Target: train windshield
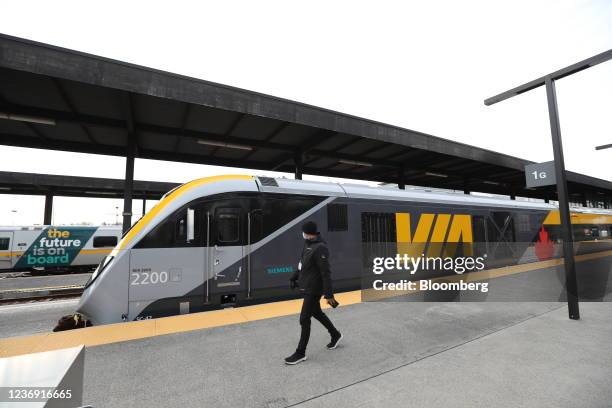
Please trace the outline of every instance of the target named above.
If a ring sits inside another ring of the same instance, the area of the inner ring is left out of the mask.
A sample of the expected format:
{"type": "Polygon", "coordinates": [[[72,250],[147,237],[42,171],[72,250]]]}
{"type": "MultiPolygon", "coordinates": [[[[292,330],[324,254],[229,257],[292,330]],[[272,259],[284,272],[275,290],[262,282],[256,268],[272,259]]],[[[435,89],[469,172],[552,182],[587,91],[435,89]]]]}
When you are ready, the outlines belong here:
{"type": "MultiPolygon", "coordinates": [[[[122,234],[121,238],[124,238],[145,216],[147,214],[144,214],[134,223],[122,234]]],[[[175,187],[163,195],[157,205],[162,202],[171,194],[176,190],[185,184],[182,184],[175,187]]],[[[154,205],[154,207],[152,209],[156,207],[154,205]]]]}

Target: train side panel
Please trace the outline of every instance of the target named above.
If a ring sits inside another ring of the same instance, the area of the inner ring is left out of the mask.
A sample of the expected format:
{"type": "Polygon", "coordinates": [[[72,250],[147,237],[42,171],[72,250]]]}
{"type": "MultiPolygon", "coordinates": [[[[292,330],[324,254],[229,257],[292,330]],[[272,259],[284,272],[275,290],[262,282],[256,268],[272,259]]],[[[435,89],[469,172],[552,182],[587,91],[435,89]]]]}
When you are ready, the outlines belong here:
{"type": "Polygon", "coordinates": [[[0,270],[11,269],[13,264],[12,248],[14,235],[14,231],[0,231],[0,270]]]}
{"type": "Polygon", "coordinates": [[[130,254],[129,277],[129,320],[149,318],[155,316],[166,315],[170,311],[178,315],[181,311],[180,303],[183,303],[182,309],[183,313],[192,312],[202,305],[204,298],[203,284],[205,277],[205,248],[197,247],[195,248],[169,248],[162,251],[155,249],[132,249],[130,254]],[[167,299],[162,303],[144,313],[143,310],[157,299],[167,299]],[[170,302],[174,304],[176,308],[169,306],[170,302]]]}
{"type": "MultiPolygon", "coordinates": [[[[140,302],[137,308],[130,309],[130,318],[145,318],[178,314],[182,310],[197,311],[206,299],[207,288],[209,304],[222,304],[224,298],[233,297],[238,305],[252,301],[278,299],[299,296],[299,292],[289,290],[288,279],[296,269],[304,243],[301,233],[301,225],[308,220],[315,220],[330,248],[333,281],[336,292],[360,288],[362,272],[369,266],[366,258],[372,254],[364,253],[364,248],[371,244],[367,237],[382,231],[367,231],[371,215],[379,224],[376,228],[388,229],[386,243],[391,255],[397,253],[397,235],[395,219],[397,213],[407,213],[412,216],[413,224],[406,227],[415,230],[423,215],[435,217],[448,216],[452,225],[452,217],[459,215],[469,217],[469,229],[479,228],[472,223],[479,217],[490,223],[489,230],[503,229],[506,223],[505,239],[513,241],[519,239],[524,241],[519,249],[512,241],[479,250],[489,252],[489,260],[496,265],[505,265],[519,262],[519,254],[529,246],[547,212],[539,210],[496,209],[492,212],[488,207],[454,206],[447,204],[355,199],[344,197],[330,197],[321,199],[318,204],[287,222],[260,240],[242,247],[243,258],[238,250],[233,256],[224,258],[218,248],[201,248],[204,260],[201,273],[195,267],[190,272],[202,278],[198,286],[181,295],[170,288],[148,293],[146,302],[140,302]],[[240,269],[245,272],[235,286],[227,285],[225,281],[214,279],[217,273],[234,279],[240,269]],[[520,213],[523,217],[523,226],[518,228],[513,221],[520,213]],[[250,265],[250,286],[244,287],[244,281],[250,265]],[[217,269],[213,267],[220,262],[227,266],[217,269]],[[380,224],[381,216],[387,221],[387,225],[380,224]],[[207,275],[206,270],[213,271],[207,275]]],[[[171,249],[157,249],[168,256],[168,260],[161,261],[158,270],[166,270],[181,262],[171,249]]],[[[430,233],[422,243],[424,253],[431,250],[430,233]]],[[[237,207],[239,199],[223,205],[237,207]]],[[[470,244],[475,240],[470,229],[470,244]]],[[[286,200],[290,201],[295,198],[287,194],[286,200]]],[[[445,244],[441,242],[435,244],[440,248],[445,244]]],[[[196,286],[198,279],[189,281],[196,286]]],[[[270,219],[263,217],[263,223],[270,219]]]]}
{"type": "Polygon", "coordinates": [[[4,262],[0,265],[0,269],[13,269],[25,252],[31,245],[36,237],[40,234],[41,230],[42,229],[32,230],[13,229],[12,231],[7,231],[3,232],[5,237],[11,237],[8,243],[10,250],[6,250],[4,258],[9,262],[4,262]]]}
{"type": "Polygon", "coordinates": [[[12,230],[9,244],[10,248],[2,258],[6,260],[0,263],[0,269],[29,270],[33,269],[56,270],[69,270],[78,267],[92,267],[98,264],[112,249],[116,244],[121,234],[120,228],[79,226],[48,226],[44,227],[26,227],[16,228],[12,230]]]}
{"type": "Polygon", "coordinates": [[[106,227],[98,227],[84,245],[72,261],[70,266],[89,266],[98,265],[103,258],[109,254],[119,241],[121,237],[121,228],[119,227],[112,228],[106,227]]]}
{"type": "MultiPolygon", "coordinates": [[[[535,245],[541,245],[543,226],[553,207],[549,205],[455,196],[357,187],[343,188],[325,186],[316,191],[293,189],[292,184],[317,188],[321,186],[286,179],[266,180],[266,188],[249,178],[204,178],[182,186],[162,201],[164,205],[154,208],[111,252],[108,259],[116,259],[108,271],[86,289],[78,310],[88,315],[99,312],[103,318],[92,316],[99,324],[116,321],[120,309],[125,320],[144,319],[200,311],[225,304],[240,305],[299,296],[299,291],[290,291],[288,279],[296,270],[304,243],[300,226],[309,219],[316,222],[331,251],[332,275],[336,291],[360,288],[362,274],[372,267],[370,256],[393,256],[409,243],[419,250],[414,256],[442,254],[486,256],[488,268],[542,260],[543,252],[533,250],[535,245]],[[113,312],[101,313],[108,289],[124,295],[122,306],[112,305],[113,312]],[[194,237],[187,238],[185,227],[189,218],[194,219],[194,237]]],[[[442,276],[445,271],[427,271],[429,277],[442,276]]],[[[607,234],[598,228],[598,236],[604,239],[607,234]]],[[[546,257],[559,255],[545,253],[546,257]]]]}

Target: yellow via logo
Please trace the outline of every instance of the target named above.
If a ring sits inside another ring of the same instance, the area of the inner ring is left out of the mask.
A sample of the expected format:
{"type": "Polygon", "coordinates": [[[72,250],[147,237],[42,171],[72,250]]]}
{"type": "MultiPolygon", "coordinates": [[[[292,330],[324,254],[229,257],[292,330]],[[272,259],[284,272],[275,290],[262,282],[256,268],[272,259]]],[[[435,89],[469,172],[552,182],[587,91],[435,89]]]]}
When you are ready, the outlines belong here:
{"type": "Polygon", "coordinates": [[[473,242],[471,216],[467,214],[437,214],[423,213],[420,217],[413,235],[411,228],[411,213],[396,213],[396,238],[398,250],[398,254],[407,254],[411,256],[420,256],[425,253],[425,248],[429,242],[426,256],[431,257],[440,256],[443,247],[445,256],[454,256],[459,242],[470,244],[464,246],[464,256],[472,256],[472,248],[471,243],[473,242]]]}

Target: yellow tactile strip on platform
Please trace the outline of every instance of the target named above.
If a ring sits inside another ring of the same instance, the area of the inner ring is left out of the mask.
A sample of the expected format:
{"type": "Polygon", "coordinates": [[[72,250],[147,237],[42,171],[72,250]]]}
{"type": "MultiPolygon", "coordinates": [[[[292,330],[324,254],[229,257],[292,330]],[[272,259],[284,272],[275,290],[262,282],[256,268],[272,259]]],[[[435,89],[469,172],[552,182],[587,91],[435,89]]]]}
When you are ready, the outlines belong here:
{"type": "MultiPolygon", "coordinates": [[[[299,313],[301,306],[301,299],[234,308],[155,319],[113,324],[59,332],[42,333],[33,335],[0,339],[0,358],[37,352],[47,351],[71,347],[79,345],[93,346],[145,338],[168,334],[222,326],[284,316],[299,313]]],[[[343,306],[361,302],[360,291],[335,294],[337,299],[343,306]]],[[[329,308],[327,304],[322,304],[323,308],[329,308]]]]}

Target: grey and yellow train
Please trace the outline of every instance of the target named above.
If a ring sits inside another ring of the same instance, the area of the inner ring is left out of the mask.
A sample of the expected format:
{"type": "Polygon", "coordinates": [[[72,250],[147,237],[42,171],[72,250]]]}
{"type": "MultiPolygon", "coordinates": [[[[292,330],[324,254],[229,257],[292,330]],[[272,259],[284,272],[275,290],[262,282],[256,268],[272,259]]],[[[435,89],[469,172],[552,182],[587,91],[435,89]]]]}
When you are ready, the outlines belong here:
{"type": "MultiPolygon", "coordinates": [[[[331,250],[334,287],[338,292],[359,288],[364,268],[383,247],[393,254],[406,244],[428,254],[452,250],[454,255],[478,252],[486,255],[490,266],[496,266],[532,262],[556,256],[554,244],[558,239],[559,216],[555,205],[453,194],[274,178],[234,175],[209,177],[191,181],[172,190],[127,232],[108,256],[101,262],[86,287],[76,310],[97,325],[195,312],[226,305],[240,305],[295,296],[288,287],[289,276],[293,273],[302,249],[301,223],[313,219],[320,227],[331,250]]],[[[612,233],[612,210],[574,209],[572,217],[577,239],[608,241],[612,233]]]]}

